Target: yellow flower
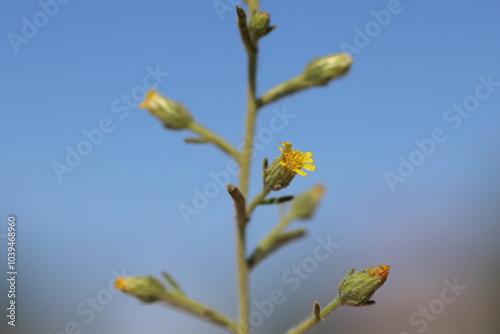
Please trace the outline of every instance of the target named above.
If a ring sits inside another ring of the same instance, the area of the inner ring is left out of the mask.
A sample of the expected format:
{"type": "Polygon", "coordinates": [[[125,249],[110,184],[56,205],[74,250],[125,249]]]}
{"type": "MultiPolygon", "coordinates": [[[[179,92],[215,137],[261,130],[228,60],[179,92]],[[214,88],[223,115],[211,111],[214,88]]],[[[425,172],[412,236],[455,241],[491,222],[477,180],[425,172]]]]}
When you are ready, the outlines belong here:
{"type": "Polygon", "coordinates": [[[292,144],[288,142],[282,142],[282,145],[286,148],[279,147],[279,150],[283,152],[282,157],[280,164],[281,166],[285,166],[289,169],[298,174],[305,177],[307,174],[299,168],[303,168],[309,171],[315,171],[317,167],[313,165],[314,161],[312,152],[303,153],[299,150],[291,149],[292,144]]]}
{"type": "Polygon", "coordinates": [[[275,191],[278,191],[288,186],[297,173],[302,176],[306,176],[307,175],[301,168],[311,171],[315,171],[317,166],[314,166],[313,154],[309,152],[304,153],[299,150],[291,149],[292,144],[288,142],[282,142],[284,149],[280,146],[279,148],[282,154],[275,159],[272,164],[265,169],[265,184],[267,189],[275,191]]]}

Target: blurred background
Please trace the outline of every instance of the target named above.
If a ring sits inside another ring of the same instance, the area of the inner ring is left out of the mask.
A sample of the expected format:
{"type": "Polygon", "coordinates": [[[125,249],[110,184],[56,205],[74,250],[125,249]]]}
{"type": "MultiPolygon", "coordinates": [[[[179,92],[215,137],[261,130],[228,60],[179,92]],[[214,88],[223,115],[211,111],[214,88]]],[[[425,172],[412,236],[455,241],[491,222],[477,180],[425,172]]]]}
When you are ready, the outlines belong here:
{"type": "MultiPolygon", "coordinates": [[[[166,131],[158,121],[137,106],[152,85],[165,95],[184,103],[199,121],[237,145],[242,141],[246,100],[246,58],[235,22],[234,6],[244,4],[236,0],[176,1],[3,1],[0,12],[2,53],[0,144],[1,166],[0,200],[1,333],[222,333],[221,329],[162,305],[145,305],[111,288],[115,275],[156,275],[165,269],[179,281],[188,294],[236,318],[237,314],[233,204],[219,183],[237,183],[237,177],[229,173],[228,157],[214,147],[184,144],[187,132],[166,131]],[[17,218],[17,326],[7,326],[7,219],[11,214],[17,218]],[[190,207],[190,215],[182,214],[181,209],[190,207]]],[[[336,287],[352,266],[359,270],[382,264],[393,266],[387,282],[375,295],[376,306],[337,309],[313,333],[485,333],[498,333],[500,214],[500,65],[500,4],[496,1],[288,1],[261,1],[277,29],[261,41],[258,84],[259,94],[300,72],[311,59],[333,53],[350,52],[355,60],[350,74],[325,88],[309,90],[271,105],[261,111],[250,194],[259,193],[261,159],[277,157],[280,141],[292,141],[294,148],[315,153],[317,169],[305,178],[297,177],[282,195],[298,193],[319,182],[327,187],[327,195],[313,220],[293,224],[310,230],[307,237],[278,251],[251,274],[253,333],[282,333],[308,315],[315,300],[325,305],[336,296],[336,287]],[[315,259],[315,249],[326,243],[332,245],[325,260],[315,259]],[[275,289],[285,297],[283,303],[264,308],[275,289]]],[[[250,252],[286,208],[259,207],[248,233],[250,252]]]]}

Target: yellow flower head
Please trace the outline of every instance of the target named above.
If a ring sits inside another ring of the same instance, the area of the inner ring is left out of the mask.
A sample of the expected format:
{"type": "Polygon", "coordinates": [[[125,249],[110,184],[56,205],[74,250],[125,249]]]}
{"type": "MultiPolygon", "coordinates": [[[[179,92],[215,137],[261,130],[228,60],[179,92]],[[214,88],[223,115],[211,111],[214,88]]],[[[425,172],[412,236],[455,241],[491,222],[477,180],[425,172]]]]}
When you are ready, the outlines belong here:
{"type": "Polygon", "coordinates": [[[307,174],[299,168],[303,168],[309,171],[315,171],[317,167],[313,165],[314,161],[312,152],[307,152],[303,153],[299,150],[291,149],[292,144],[288,142],[282,142],[282,145],[286,148],[279,147],[279,150],[283,152],[282,157],[280,163],[281,166],[285,166],[292,171],[302,176],[307,176],[307,174]]]}
{"type": "Polygon", "coordinates": [[[288,186],[295,176],[296,175],[306,176],[306,173],[301,168],[311,171],[315,171],[317,169],[314,165],[313,154],[310,152],[303,153],[298,150],[291,149],[292,144],[288,142],[282,142],[284,149],[280,146],[279,148],[282,154],[275,159],[271,165],[267,166],[264,172],[265,176],[264,180],[266,188],[274,191],[278,191],[288,186]]]}

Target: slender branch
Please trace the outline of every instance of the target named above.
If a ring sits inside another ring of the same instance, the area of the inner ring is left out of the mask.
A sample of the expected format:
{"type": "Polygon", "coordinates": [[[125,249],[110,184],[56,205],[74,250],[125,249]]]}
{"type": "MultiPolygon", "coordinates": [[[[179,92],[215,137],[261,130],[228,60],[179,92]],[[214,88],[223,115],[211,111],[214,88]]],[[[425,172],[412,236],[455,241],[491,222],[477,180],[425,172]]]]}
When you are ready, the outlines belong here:
{"type": "Polygon", "coordinates": [[[239,295],[240,312],[239,323],[237,333],[242,334],[249,334],[249,329],[248,315],[249,313],[249,292],[248,273],[249,271],[246,260],[245,240],[246,234],[246,224],[248,221],[248,217],[246,213],[246,203],[245,198],[238,188],[236,186],[229,184],[228,187],[228,192],[235,202],[237,226],[236,250],[237,256],[237,263],[239,283],[239,289],[240,297],[239,295]]]}
{"type": "Polygon", "coordinates": [[[243,2],[247,5],[250,10],[251,14],[251,17],[257,10],[258,12],[259,6],[259,0],[243,0],[243,2]]]}
{"type": "MultiPolygon", "coordinates": [[[[248,71],[247,108],[246,127],[244,141],[244,146],[242,154],[240,181],[240,189],[244,196],[246,196],[248,192],[248,188],[250,172],[251,160],[255,132],[257,108],[256,85],[257,59],[257,42],[247,41],[250,37],[248,32],[246,20],[246,15],[243,9],[237,6],[238,22],[243,41],[248,55],[248,71]]],[[[255,3],[254,1],[250,2],[250,7],[255,3]]]]}
{"type": "Polygon", "coordinates": [[[255,208],[258,207],[256,206],[262,203],[262,202],[269,193],[271,191],[267,189],[265,189],[254,198],[248,208],[247,213],[250,216],[255,208]]]}
{"type": "Polygon", "coordinates": [[[292,231],[283,233],[283,230],[293,221],[295,217],[291,215],[287,215],[279,221],[279,223],[275,226],[273,230],[268,233],[261,241],[248,260],[250,268],[253,268],[259,262],[276,250],[287,243],[300,237],[304,235],[306,231],[302,229],[292,231]]]}
{"type": "Polygon", "coordinates": [[[180,294],[185,295],[185,293],[178,283],[171,275],[164,271],[163,273],[162,271],[162,275],[165,279],[172,287],[176,292],[180,294]]]}
{"type": "Polygon", "coordinates": [[[322,320],[320,312],[321,311],[321,307],[319,303],[318,302],[314,302],[313,307],[313,313],[316,320],[316,322],[320,322],[322,320]]]}
{"type": "Polygon", "coordinates": [[[248,97],[247,110],[246,129],[245,134],[240,181],[241,179],[240,187],[243,194],[247,195],[250,173],[251,159],[253,147],[253,143],[255,134],[257,108],[256,95],[256,76],[257,58],[256,53],[249,53],[249,62],[248,66],[249,78],[248,97]]]}
{"type": "Polygon", "coordinates": [[[228,192],[233,199],[235,203],[236,213],[236,217],[238,224],[238,226],[240,226],[244,227],[248,221],[249,220],[246,211],[246,201],[243,195],[237,187],[231,184],[230,183],[227,187],[228,192]]]}
{"type": "Polygon", "coordinates": [[[238,25],[241,37],[247,53],[255,53],[256,51],[256,46],[254,42],[253,42],[248,29],[246,12],[240,7],[236,6],[237,15],[238,19],[238,25]]]}
{"type": "MultiPolygon", "coordinates": [[[[327,316],[339,306],[342,304],[338,296],[332,302],[327,305],[324,309],[320,311],[318,316],[316,303],[315,302],[313,314],[311,316],[295,327],[286,332],[286,334],[299,334],[304,333],[315,325],[327,316]]],[[[319,308],[319,303],[318,306],[319,308]]]]}
{"type": "Polygon", "coordinates": [[[239,286],[239,325],[237,334],[250,334],[249,319],[250,306],[249,283],[249,277],[248,279],[249,270],[246,259],[246,231],[245,224],[238,223],[237,230],[236,249],[239,286]]]}
{"type": "Polygon", "coordinates": [[[315,85],[306,81],[305,81],[302,74],[287,81],[283,82],[272,88],[263,94],[258,100],[258,107],[260,108],[271,103],[276,101],[282,98],[300,91],[315,85]]]}
{"type": "Polygon", "coordinates": [[[187,143],[202,144],[208,143],[211,143],[211,141],[210,141],[204,137],[196,138],[188,137],[190,138],[186,138],[183,140],[187,143]]]}
{"type": "Polygon", "coordinates": [[[265,248],[257,247],[250,257],[247,259],[250,270],[276,250],[289,243],[304,236],[308,232],[304,229],[297,229],[282,233],[274,238],[265,248]]]}
{"type": "Polygon", "coordinates": [[[259,244],[258,248],[263,249],[265,249],[271,246],[276,238],[280,235],[285,228],[293,221],[294,217],[289,215],[288,215],[284,217],[283,217],[275,227],[267,235],[259,244]]]}
{"type": "Polygon", "coordinates": [[[265,189],[266,185],[267,172],[268,162],[268,158],[264,158],[263,160],[262,171],[262,176],[263,186],[265,189]]]}
{"type": "Polygon", "coordinates": [[[262,205],[279,204],[284,203],[290,201],[294,199],[294,196],[290,195],[281,197],[273,198],[265,198],[258,204],[262,205]]]}
{"type": "MultiPolygon", "coordinates": [[[[248,83],[247,96],[248,94],[246,125],[243,151],[241,155],[240,166],[241,166],[239,190],[244,198],[248,196],[252,151],[255,132],[257,108],[256,85],[257,59],[257,41],[252,42],[248,29],[246,14],[242,8],[237,7],[238,25],[242,39],[244,45],[248,56],[248,83]]],[[[237,229],[236,243],[239,289],[239,323],[238,334],[250,334],[250,328],[248,319],[250,312],[249,281],[248,275],[249,271],[246,258],[246,225],[239,222],[237,229]]],[[[258,10],[259,4],[259,0],[248,0],[248,5],[252,15],[258,10]]]]}
{"type": "Polygon", "coordinates": [[[346,53],[342,53],[340,54],[333,54],[318,58],[315,59],[308,63],[301,74],[287,81],[281,83],[264,93],[258,101],[258,108],[276,101],[284,97],[308,88],[325,86],[333,80],[339,78],[348,73],[353,61],[352,57],[346,53]]]}
{"type": "Polygon", "coordinates": [[[199,134],[203,138],[193,140],[192,138],[188,138],[187,142],[194,143],[194,142],[198,143],[202,143],[209,142],[214,144],[222,150],[227,153],[232,157],[238,162],[241,163],[241,155],[239,151],[233,146],[221,137],[205,127],[198,123],[193,121],[189,124],[188,128],[192,131],[199,134]]]}
{"type": "Polygon", "coordinates": [[[248,3],[248,4],[250,11],[250,15],[252,16],[259,10],[260,2],[259,0],[249,0],[248,3]]]}
{"type": "Polygon", "coordinates": [[[231,319],[219,312],[212,308],[193,300],[181,293],[171,292],[173,291],[168,291],[165,295],[162,301],[167,304],[181,309],[196,316],[225,328],[230,332],[237,333],[238,325],[231,319]]]}

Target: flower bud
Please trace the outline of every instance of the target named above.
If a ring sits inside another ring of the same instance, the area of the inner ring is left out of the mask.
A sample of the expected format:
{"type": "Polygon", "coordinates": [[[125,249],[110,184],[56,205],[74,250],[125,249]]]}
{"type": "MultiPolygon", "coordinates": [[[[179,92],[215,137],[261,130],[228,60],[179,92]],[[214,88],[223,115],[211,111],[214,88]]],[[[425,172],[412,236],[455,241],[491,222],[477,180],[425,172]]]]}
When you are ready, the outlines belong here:
{"type": "Polygon", "coordinates": [[[311,188],[295,197],[291,205],[291,215],[298,219],[309,219],[314,213],[323,196],[326,188],[322,185],[316,185],[311,188]]]}
{"type": "Polygon", "coordinates": [[[149,302],[154,302],[160,300],[165,295],[166,290],[162,283],[158,280],[152,276],[147,276],[143,277],[119,277],[116,279],[114,287],[119,290],[125,293],[133,296],[146,303],[149,302]]]}
{"type": "Polygon", "coordinates": [[[249,24],[249,29],[252,35],[256,40],[266,35],[276,27],[274,26],[270,26],[270,15],[266,12],[257,12],[251,17],[249,24]]]}
{"type": "Polygon", "coordinates": [[[378,288],[382,286],[386,280],[391,266],[385,265],[381,265],[377,267],[373,267],[354,273],[354,267],[338,286],[339,295],[342,305],[351,306],[360,306],[373,304],[376,301],[369,300],[378,288]]]}
{"type": "Polygon", "coordinates": [[[167,128],[174,129],[184,129],[193,121],[193,117],[186,107],[180,103],[174,101],[158,93],[156,89],[153,89],[146,93],[146,98],[140,105],[141,108],[146,109],[161,121],[162,121],[167,128]]]}
{"type": "Polygon", "coordinates": [[[282,154],[275,159],[272,164],[265,168],[265,177],[264,179],[265,185],[269,190],[278,191],[288,186],[297,173],[302,176],[307,175],[301,168],[311,171],[315,171],[317,166],[311,165],[314,163],[313,154],[310,152],[303,153],[299,150],[291,149],[292,144],[288,142],[281,142],[285,149],[279,147],[282,154]]]}
{"type": "Polygon", "coordinates": [[[306,67],[303,73],[304,78],[314,85],[326,85],[330,81],[347,73],[353,61],[352,57],[347,53],[328,55],[311,61],[306,67]]]}

